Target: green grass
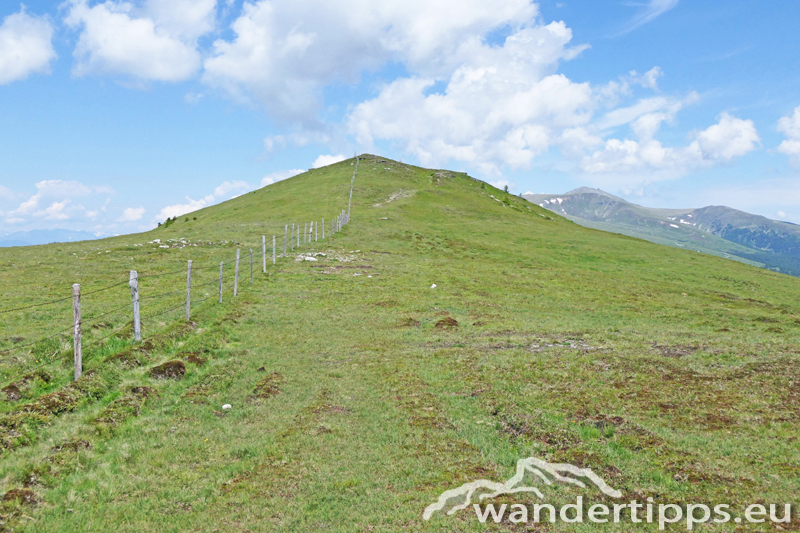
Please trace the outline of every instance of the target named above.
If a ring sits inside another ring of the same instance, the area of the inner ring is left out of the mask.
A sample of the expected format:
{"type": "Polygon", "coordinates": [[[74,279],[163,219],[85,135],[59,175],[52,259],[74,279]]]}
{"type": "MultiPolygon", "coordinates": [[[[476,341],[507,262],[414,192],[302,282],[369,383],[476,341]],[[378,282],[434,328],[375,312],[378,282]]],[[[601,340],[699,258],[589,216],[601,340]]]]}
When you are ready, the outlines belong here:
{"type": "MultiPolygon", "coordinates": [[[[189,325],[180,320],[181,309],[145,323],[145,346],[131,349],[129,328],[86,349],[86,368],[95,371],[62,411],[49,414],[26,408],[72,386],[69,338],[2,356],[3,387],[36,369],[48,374],[29,380],[17,401],[0,401],[0,426],[7,443],[0,462],[2,490],[28,488],[40,503],[3,502],[5,527],[33,531],[443,531],[527,530],[511,524],[481,525],[470,510],[424,522],[421,512],[445,490],[479,478],[501,481],[512,476],[517,460],[531,455],[590,468],[630,499],[685,503],[795,502],[800,487],[797,431],[800,403],[798,279],[730,261],[584,228],[462,174],[439,173],[373,157],[359,163],[351,224],[336,236],[299,249],[327,253],[316,262],[280,258],[249,286],[249,265],[240,297],[216,304],[214,284],[189,325]],[[155,380],[149,369],[173,359],[186,363],[183,380],[155,380]],[[436,327],[450,317],[459,326],[436,327]]],[[[170,273],[194,259],[199,284],[215,278],[220,260],[230,260],[236,247],[259,249],[262,234],[283,236],[283,224],[333,218],[346,203],[353,166],[351,160],[307,173],[182,218],[166,228],[102,241],[0,250],[0,285],[5,309],[69,295],[71,282],[99,288],[127,279],[127,270],[170,273]],[[212,244],[181,249],[133,245],[180,238],[212,244]]],[[[71,323],[69,301],[45,309],[2,315],[0,350],[37,337],[71,323]]],[[[131,299],[124,284],[84,300],[84,315],[111,310],[131,299]]],[[[181,290],[186,277],[179,274],[142,280],[142,295],[181,290]]],[[[126,310],[87,337],[100,338],[127,324],[126,310]]],[[[181,294],[142,307],[144,316],[181,303],[181,294]]],[[[618,531],[614,527],[553,525],[551,531],[618,531]]],[[[552,488],[547,501],[569,501],[577,492],[552,488]]],[[[502,502],[533,502],[521,494],[502,502]]]]}

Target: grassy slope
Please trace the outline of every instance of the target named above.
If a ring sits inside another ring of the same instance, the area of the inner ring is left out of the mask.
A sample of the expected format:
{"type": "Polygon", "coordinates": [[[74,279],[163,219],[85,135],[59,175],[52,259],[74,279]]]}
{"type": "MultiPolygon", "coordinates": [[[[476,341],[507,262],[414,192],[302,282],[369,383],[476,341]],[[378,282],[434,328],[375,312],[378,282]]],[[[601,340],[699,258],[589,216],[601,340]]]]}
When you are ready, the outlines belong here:
{"type": "MultiPolygon", "coordinates": [[[[301,248],[329,253],[317,263],[281,259],[239,297],[220,306],[207,301],[192,332],[138,356],[142,366],[126,366],[104,361],[128,342],[118,338],[87,353],[87,367],[98,369],[107,387],[41,426],[25,426],[27,439],[1,457],[3,490],[29,486],[42,501],[36,508],[7,502],[3,512],[10,527],[42,531],[326,530],[339,531],[484,531],[470,512],[423,522],[421,511],[443,491],[475,478],[508,479],[518,459],[531,455],[590,467],[629,497],[681,502],[793,501],[800,488],[797,440],[800,320],[795,296],[800,280],[722,259],[587,229],[511,196],[506,207],[489,197],[505,195],[464,176],[435,177],[432,171],[370,160],[361,163],[355,189],[352,222],[339,236],[301,248]],[[204,365],[189,364],[183,381],[153,381],[147,373],[151,366],[192,352],[207,360],[204,365]],[[153,387],[158,395],[116,424],[101,423],[135,384],[153,387]],[[460,326],[443,330],[434,324],[449,316],[460,326]],[[398,190],[411,196],[385,203],[398,190]],[[73,451],[62,443],[84,441],[73,451]]],[[[73,280],[124,279],[127,268],[169,272],[191,257],[204,266],[232,256],[233,243],[179,250],[129,246],[159,237],[258,245],[261,234],[281,234],[284,221],[331,218],[346,201],[353,161],[345,161],[274,185],[196,214],[198,218],[140,236],[126,236],[104,241],[0,251],[0,287],[8,302],[32,300],[21,283],[44,279],[48,287],[35,298],[62,296],[73,280]]],[[[32,386],[18,403],[2,402],[7,414],[68,385],[69,366],[38,345],[33,353],[3,359],[7,383],[42,362],[54,380],[32,386]]],[[[37,338],[44,314],[23,314],[3,323],[1,337],[37,338]]],[[[93,309],[125,302],[127,287],[98,294],[93,309]]],[[[150,291],[180,289],[181,278],[165,276],[150,291]]],[[[150,336],[171,324],[165,319],[149,324],[150,336]]],[[[51,316],[70,323],[67,307],[51,316]]],[[[555,501],[575,494],[557,489],[555,501]]]]}

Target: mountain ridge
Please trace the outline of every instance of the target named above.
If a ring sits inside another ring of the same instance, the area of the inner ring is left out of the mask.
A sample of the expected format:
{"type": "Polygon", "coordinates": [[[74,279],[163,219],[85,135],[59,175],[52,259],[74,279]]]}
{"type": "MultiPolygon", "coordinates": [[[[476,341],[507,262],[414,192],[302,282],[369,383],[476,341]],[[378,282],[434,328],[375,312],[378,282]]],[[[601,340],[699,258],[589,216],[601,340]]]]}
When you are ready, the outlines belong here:
{"type": "Polygon", "coordinates": [[[714,205],[697,208],[654,208],[638,205],[601,190],[587,187],[580,187],[563,194],[532,194],[522,195],[529,201],[587,227],[620,233],[666,245],[692,249],[798,276],[800,272],[800,226],[767,218],[725,206],[714,205]]]}

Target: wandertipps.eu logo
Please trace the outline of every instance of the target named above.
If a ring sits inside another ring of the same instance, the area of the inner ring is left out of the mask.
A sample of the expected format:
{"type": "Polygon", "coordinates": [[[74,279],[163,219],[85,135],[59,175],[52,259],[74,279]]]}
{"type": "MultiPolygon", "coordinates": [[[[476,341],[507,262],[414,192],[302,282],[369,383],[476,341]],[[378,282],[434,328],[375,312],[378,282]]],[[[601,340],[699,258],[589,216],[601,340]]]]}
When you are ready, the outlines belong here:
{"type": "Polygon", "coordinates": [[[642,502],[635,500],[607,505],[603,503],[588,504],[581,495],[574,502],[557,507],[548,503],[534,503],[530,506],[519,503],[497,505],[485,501],[504,495],[531,493],[540,500],[545,500],[544,488],[556,484],[572,485],[584,489],[590,484],[607,496],[618,499],[622,497],[622,493],[608,485],[590,469],[567,464],[553,464],[534,457],[518,460],[515,475],[504,483],[493,482],[488,480],[477,480],[443,492],[435,502],[424,509],[423,518],[428,521],[438,510],[449,515],[472,506],[479,521],[483,523],[490,521],[498,523],[506,520],[515,524],[532,522],[597,523],[619,523],[623,522],[657,524],[659,530],[663,530],[670,524],[683,523],[687,530],[693,530],[695,525],[708,523],[723,524],[728,522],[754,524],[769,522],[776,524],[792,524],[792,505],[787,503],[754,504],[735,507],[722,503],[713,506],[688,503],[681,505],[670,503],[656,503],[651,497],[642,502]]]}
{"type": "MultiPolygon", "coordinates": [[[[541,500],[545,499],[543,492],[529,481],[549,486],[555,483],[571,484],[581,488],[586,488],[586,484],[581,479],[590,481],[605,494],[614,498],[620,498],[623,494],[609,486],[591,470],[582,468],[569,464],[553,464],[534,457],[518,460],[515,475],[504,483],[493,482],[488,480],[477,480],[442,493],[436,502],[426,507],[423,514],[424,520],[429,520],[436,511],[443,511],[449,516],[474,504],[479,518],[483,517],[484,521],[490,515],[497,516],[498,511],[492,506],[481,511],[478,504],[483,501],[503,495],[527,492],[535,494],[541,500]]],[[[519,514],[524,506],[519,504],[514,512],[519,514]]],[[[525,508],[526,521],[527,523],[527,508],[525,508]]]]}

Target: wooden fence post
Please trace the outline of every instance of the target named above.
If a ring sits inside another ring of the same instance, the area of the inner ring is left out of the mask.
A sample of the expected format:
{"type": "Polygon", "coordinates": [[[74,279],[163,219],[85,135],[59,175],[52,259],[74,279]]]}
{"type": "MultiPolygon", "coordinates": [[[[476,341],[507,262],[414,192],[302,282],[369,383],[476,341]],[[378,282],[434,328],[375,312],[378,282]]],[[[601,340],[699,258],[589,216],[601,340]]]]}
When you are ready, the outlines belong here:
{"type": "Polygon", "coordinates": [[[318,240],[318,224],[315,220],[313,224],[314,226],[314,241],[317,242],[318,240]]]}
{"type": "MultiPolygon", "coordinates": [[[[262,235],[262,269],[263,273],[266,273],[266,266],[267,262],[266,253],[266,239],[264,235],[262,235]]],[[[274,247],[274,241],[273,243],[273,249],[274,247]]]]}
{"type": "Polygon", "coordinates": [[[272,244],[272,264],[275,265],[276,261],[276,237],[277,236],[273,235],[272,244]]]}
{"type": "Polygon", "coordinates": [[[254,280],[253,273],[253,251],[254,250],[250,249],[250,282],[252,286],[254,280]]]}
{"type": "Polygon", "coordinates": [[[139,300],[138,277],[138,271],[130,271],[129,286],[130,284],[132,299],[133,315],[134,342],[141,342],[141,332],[140,313],[139,300]]]}
{"type": "Polygon", "coordinates": [[[76,381],[82,376],[82,358],[81,335],[81,318],[80,295],[80,284],[72,284],[73,304],[73,315],[74,319],[73,334],[74,360],[74,380],[76,381]]]}
{"type": "Polygon", "coordinates": [[[240,255],[240,251],[241,250],[237,249],[234,278],[234,290],[233,295],[235,298],[238,294],[238,287],[239,271],[240,255]]]}
{"type": "Polygon", "coordinates": [[[191,288],[192,266],[192,260],[188,260],[187,279],[186,300],[185,317],[188,322],[190,320],[191,298],[191,288]]]}
{"type": "Polygon", "coordinates": [[[287,252],[287,241],[288,229],[288,225],[285,225],[284,242],[283,252],[283,256],[285,257],[287,252]]]}
{"type": "Polygon", "coordinates": [[[219,303],[223,303],[223,272],[224,262],[221,262],[220,265],[219,286],[219,303]]]}

